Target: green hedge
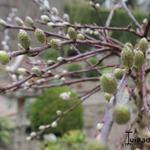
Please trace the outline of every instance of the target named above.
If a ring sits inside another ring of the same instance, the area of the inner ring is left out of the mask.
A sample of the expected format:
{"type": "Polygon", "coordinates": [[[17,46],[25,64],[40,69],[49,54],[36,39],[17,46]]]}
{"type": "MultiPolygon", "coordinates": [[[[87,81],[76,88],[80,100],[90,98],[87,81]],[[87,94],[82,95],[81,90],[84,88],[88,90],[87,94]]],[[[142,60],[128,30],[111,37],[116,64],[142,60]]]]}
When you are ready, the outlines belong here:
{"type": "MultiPolygon", "coordinates": [[[[70,14],[71,22],[79,22],[82,24],[93,24],[95,23],[99,25],[103,25],[101,24],[105,22],[107,17],[109,13],[109,11],[105,9],[101,9],[99,12],[100,18],[101,16],[102,23],[98,18],[96,13],[95,10],[85,3],[85,5],[76,4],[72,5],[66,5],[64,9],[66,13],[70,14]]],[[[130,24],[132,24],[132,22],[131,20],[125,12],[126,11],[120,10],[118,10],[116,11],[111,23],[111,26],[124,27],[125,27],[130,24]]],[[[113,37],[118,39],[123,42],[125,42],[129,41],[133,43],[137,42],[136,41],[136,36],[133,35],[129,33],[123,32],[125,33],[119,32],[113,32],[112,35],[113,37]]],[[[137,12],[133,12],[133,13],[138,21],[141,22],[146,16],[144,13],[135,11],[137,12]]]]}
{"type": "MultiPolygon", "coordinates": [[[[77,97],[77,94],[71,91],[71,99],[69,100],[62,100],[60,97],[60,93],[66,92],[70,91],[70,88],[65,86],[66,87],[57,87],[53,88],[43,91],[42,95],[38,96],[36,101],[32,104],[31,109],[29,113],[29,117],[31,122],[32,127],[35,131],[40,125],[45,125],[51,123],[56,117],[56,111],[59,110],[64,111],[80,101],[77,97]]],[[[58,134],[62,134],[69,130],[76,129],[81,129],[83,126],[83,110],[82,106],[80,106],[73,111],[62,119],[61,122],[58,123],[58,127],[51,130],[49,131],[58,134]]]]}

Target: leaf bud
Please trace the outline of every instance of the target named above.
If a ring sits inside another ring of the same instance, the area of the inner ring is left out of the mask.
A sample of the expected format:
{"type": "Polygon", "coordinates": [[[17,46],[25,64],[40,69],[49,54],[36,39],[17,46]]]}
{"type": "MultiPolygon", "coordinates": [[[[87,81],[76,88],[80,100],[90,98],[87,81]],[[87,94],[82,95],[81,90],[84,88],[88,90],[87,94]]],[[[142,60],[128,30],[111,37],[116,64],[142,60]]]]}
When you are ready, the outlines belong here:
{"type": "Polygon", "coordinates": [[[105,93],[104,96],[107,102],[108,101],[109,102],[113,95],[109,93],[105,93]]]}
{"type": "Polygon", "coordinates": [[[31,42],[31,40],[29,36],[25,30],[20,30],[18,35],[18,39],[23,48],[27,50],[28,49],[29,49],[31,42]]]}
{"type": "Polygon", "coordinates": [[[28,16],[26,16],[25,21],[26,22],[28,26],[33,27],[34,26],[34,22],[32,18],[28,16]]]}
{"type": "Polygon", "coordinates": [[[18,26],[24,26],[24,21],[19,17],[15,17],[15,21],[18,26]]]}
{"type": "Polygon", "coordinates": [[[45,23],[49,22],[50,20],[50,18],[46,15],[42,15],[41,18],[41,20],[45,23]]]}
{"type": "Polygon", "coordinates": [[[4,65],[6,64],[10,61],[10,57],[8,53],[5,51],[0,51],[0,63],[4,65]]]}
{"type": "Polygon", "coordinates": [[[103,74],[100,78],[100,80],[103,91],[111,94],[115,93],[117,89],[117,81],[116,80],[112,75],[108,74],[103,74]]]}
{"type": "Polygon", "coordinates": [[[144,52],[148,49],[148,42],[146,38],[142,38],[139,42],[139,49],[144,52]]]}
{"type": "Polygon", "coordinates": [[[33,74],[34,74],[39,77],[40,75],[41,77],[41,71],[39,67],[37,66],[33,66],[35,67],[31,67],[33,68],[31,69],[33,74]]]}
{"type": "Polygon", "coordinates": [[[113,116],[114,120],[116,123],[121,125],[122,124],[126,124],[130,119],[130,111],[128,107],[126,106],[121,105],[117,105],[117,107],[116,105],[113,112],[113,116]]]}
{"type": "Polygon", "coordinates": [[[38,28],[36,29],[34,35],[35,33],[35,36],[39,42],[44,43],[46,40],[46,36],[43,30],[42,30],[38,28]]]}
{"type": "Polygon", "coordinates": [[[86,37],[82,34],[81,33],[77,34],[77,39],[80,40],[84,40],[85,38],[86,37]]]}
{"type": "Polygon", "coordinates": [[[76,30],[74,28],[70,27],[68,29],[68,33],[69,37],[73,40],[76,40],[77,36],[76,30]]]}
{"type": "Polygon", "coordinates": [[[132,50],[129,46],[125,46],[122,50],[121,54],[121,58],[123,65],[129,69],[133,66],[133,58],[134,54],[132,50]]]}
{"type": "Polygon", "coordinates": [[[18,74],[21,75],[27,75],[27,70],[24,68],[18,68],[17,71],[18,74]]]}
{"type": "Polygon", "coordinates": [[[60,40],[58,39],[51,39],[50,42],[51,48],[58,50],[60,48],[61,44],[60,40]]]}
{"type": "Polygon", "coordinates": [[[116,68],[113,73],[116,79],[120,80],[121,78],[122,80],[123,74],[126,72],[122,69],[118,68],[116,68]]]}

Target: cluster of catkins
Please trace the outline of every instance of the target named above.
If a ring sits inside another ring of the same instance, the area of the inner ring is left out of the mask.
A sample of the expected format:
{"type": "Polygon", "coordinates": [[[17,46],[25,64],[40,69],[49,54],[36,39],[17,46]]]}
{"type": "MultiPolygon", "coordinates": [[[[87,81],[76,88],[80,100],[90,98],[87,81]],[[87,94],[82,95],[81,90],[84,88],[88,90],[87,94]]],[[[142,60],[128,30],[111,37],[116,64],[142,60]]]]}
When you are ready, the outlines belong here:
{"type": "MultiPolygon", "coordinates": [[[[38,28],[35,28],[34,26],[34,22],[31,17],[27,16],[25,20],[25,23],[21,18],[17,17],[16,16],[15,20],[18,26],[25,26],[32,27],[30,28],[34,29],[34,34],[38,42],[39,42],[42,44],[48,45],[52,48],[57,50],[58,49],[60,48],[62,43],[60,39],[54,38],[52,38],[49,42],[46,34],[42,29],[38,28]],[[26,25],[24,24],[26,23],[26,25]]],[[[20,30],[18,34],[18,42],[19,42],[18,46],[20,50],[26,51],[26,54],[29,55],[30,55],[31,42],[31,38],[27,32],[25,30],[21,29],[20,30]]],[[[81,33],[79,33],[72,27],[68,27],[66,38],[76,41],[74,40],[85,40],[85,36],[81,33]]],[[[5,65],[9,62],[11,58],[11,54],[4,50],[1,50],[0,53],[0,63],[4,65],[5,65]]],[[[36,75],[37,76],[41,76],[41,72],[38,66],[33,66],[32,69],[32,73],[36,75]]],[[[27,74],[27,70],[24,68],[18,68],[18,74],[25,75],[27,74]]],[[[48,16],[44,15],[42,15],[41,18],[42,21],[46,22],[50,21],[49,20],[48,16]]],[[[3,20],[1,18],[0,23],[0,25],[4,27],[4,29],[7,25],[7,23],[3,20]]],[[[58,61],[60,61],[64,58],[61,57],[58,57],[58,61]]]]}
{"type": "MultiPolygon", "coordinates": [[[[117,92],[118,83],[116,82],[119,80],[121,80],[124,74],[128,74],[129,70],[133,70],[131,69],[134,68],[138,71],[142,66],[145,62],[145,53],[148,48],[148,42],[146,38],[142,38],[137,45],[136,48],[133,47],[131,43],[126,43],[121,52],[121,57],[122,63],[124,67],[122,68],[116,68],[113,73],[113,75],[111,74],[103,74],[100,79],[102,88],[105,93],[105,99],[108,101],[110,101],[117,92]]],[[[114,109],[113,112],[114,121],[118,124],[123,124],[127,123],[130,119],[130,112],[129,108],[125,105],[121,104],[117,104],[114,109]]]]}

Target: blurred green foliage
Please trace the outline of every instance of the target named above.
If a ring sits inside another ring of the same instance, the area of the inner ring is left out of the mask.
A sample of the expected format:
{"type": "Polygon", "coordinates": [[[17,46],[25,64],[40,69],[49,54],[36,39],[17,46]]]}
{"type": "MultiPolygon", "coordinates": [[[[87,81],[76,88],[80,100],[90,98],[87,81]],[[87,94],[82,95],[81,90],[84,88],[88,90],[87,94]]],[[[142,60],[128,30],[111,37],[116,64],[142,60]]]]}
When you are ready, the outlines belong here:
{"type": "Polygon", "coordinates": [[[46,52],[42,54],[44,55],[42,55],[45,59],[50,60],[57,60],[57,56],[58,58],[60,56],[60,52],[57,50],[51,48],[51,49],[46,50],[48,51],[44,51],[46,52]]]}
{"type": "Polygon", "coordinates": [[[9,144],[11,140],[11,132],[14,127],[14,126],[11,121],[7,118],[3,117],[0,117],[0,145],[2,146],[6,145],[6,147],[8,143],[9,144]]]}
{"type": "MultiPolygon", "coordinates": [[[[92,70],[87,72],[86,71],[86,76],[89,77],[96,77],[100,75],[96,70],[92,70]]],[[[98,67],[102,66],[101,65],[101,64],[98,65],[96,64],[98,64],[98,59],[96,57],[92,57],[88,60],[89,62],[92,66],[95,65],[97,65],[97,68],[98,67]]]]}
{"type": "MultiPolygon", "coordinates": [[[[33,129],[37,129],[40,125],[45,125],[50,123],[54,121],[57,116],[56,113],[57,109],[58,110],[64,111],[68,109],[80,101],[77,97],[78,97],[78,94],[70,90],[70,88],[66,86],[62,87],[57,87],[51,88],[42,92],[42,93],[37,99],[31,106],[31,109],[29,113],[29,117],[31,121],[31,126],[32,124],[33,129]],[[71,92],[71,96],[69,100],[63,100],[60,96],[61,93],[65,92],[69,92],[70,91],[71,92]]],[[[50,128],[50,132],[55,133],[61,135],[67,131],[74,129],[81,129],[83,126],[83,109],[81,104],[80,106],[75,109],[75,110],[71,112],[67,115],[58,123],[58,127],[51,129],[50,128]]]]}
{"type": "MultiPolygon", "coordinates": [[[[68,70],[70,72],[80,71],[82,68],[82,66],[81,65],[76,63],[75,65],[75,63],[73,64],[68,65],[67,71],[68,70]]],[[[83,73],[75,73],[77,74],[72,74],[71,77],[74,78],[81,78],[83,75],[83,73]]]]}

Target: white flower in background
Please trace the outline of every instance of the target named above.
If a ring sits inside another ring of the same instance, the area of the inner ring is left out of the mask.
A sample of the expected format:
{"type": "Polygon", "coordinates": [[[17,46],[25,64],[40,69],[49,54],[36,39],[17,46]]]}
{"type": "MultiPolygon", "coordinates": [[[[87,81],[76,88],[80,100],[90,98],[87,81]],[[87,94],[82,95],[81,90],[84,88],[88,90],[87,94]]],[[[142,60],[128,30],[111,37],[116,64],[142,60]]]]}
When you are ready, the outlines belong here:
{"type": "Polygon", "coordinates": [[[60,98],[62,98],[64,100],[69,100],[70,98],[71,92],[64,92],[60,94],[60,98]]]}

